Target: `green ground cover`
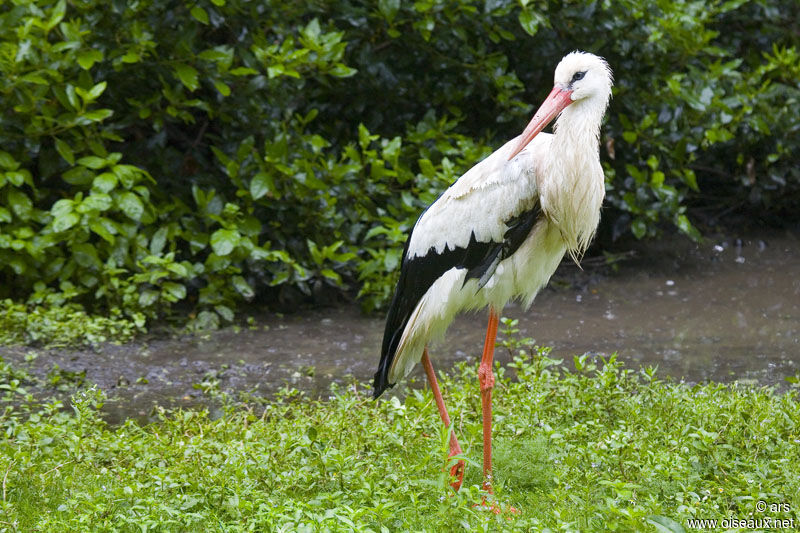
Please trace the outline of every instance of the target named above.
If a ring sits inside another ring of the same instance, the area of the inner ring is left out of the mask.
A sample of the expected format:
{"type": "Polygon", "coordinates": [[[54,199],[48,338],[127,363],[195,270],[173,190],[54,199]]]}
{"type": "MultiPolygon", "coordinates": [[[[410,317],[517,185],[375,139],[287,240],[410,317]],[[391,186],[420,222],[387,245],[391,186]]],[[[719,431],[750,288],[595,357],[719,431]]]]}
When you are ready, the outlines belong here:
{"type": "Polygon", "coordinates": [[[289,387],[270,399],[221,397],[222,415],[213,419],[206,410],[161,411],[156,422],[144,425],[131,421],[112,428],[99,416],[104,394],[94,388],[74,394],[67,410],[60,401],[36,402],[25,391],[31,376],[2,364],[5,409],[0,419],[1,531],[499,531],[693,531],[688,521],[695,518],[784,519],[798,521],[800,506],[800,412],[797,392],[712,383],[692,385],[657,378],[653,369],[627,370],[615,359],[575,358],[575,370],[514,339],[503,344],[517,356],[506,368],[499,367],[495,401],[495,465],[497,501],[521,509],[520,515],[496,515],[475,506],[482,501],[480,401],[474,365],[461,365],[442,384],[468,463],[464,487],[455,495],[446,484],[447,431],[441,426],[429,389],[403,388],[404,396],[372,401],[367,384],[333,385],[328,398],[312,399],[289,387]]]}
{"type": "MultiPolygon", "coordinates": [[[[279,311],[354,297],[367,312],[385,306],[391,296],[406,234],[424,208],[467,169],[519,133],[552,85],[553,68],[566,53],[577,48],[604,56],[615,71],[615,88],[600,141],[607,196],[596,246],[613,252],[623,238],[653,238],[665,229],[695,238],[720,228],[739,228],[739,216],[758,224],[790,225],[797,222],[800,174],[797,163],[800,89],[800,4],[795,0],[640,0],[552,2],[459,0],[302,2],[231,0],[188,2],[77,0],[15,0],[0,3],[0,316],[26,308],[40,343],[92,344],[100,337],[128,336],[168,320],[203,330],[232,322],[252,305],[279,311]],[[53,316],[91,314],[93,325],[84,335],[71,335],[53,316]]],[[[20,320],[13,319],[11,337],[28,336],[20,320]]]]}

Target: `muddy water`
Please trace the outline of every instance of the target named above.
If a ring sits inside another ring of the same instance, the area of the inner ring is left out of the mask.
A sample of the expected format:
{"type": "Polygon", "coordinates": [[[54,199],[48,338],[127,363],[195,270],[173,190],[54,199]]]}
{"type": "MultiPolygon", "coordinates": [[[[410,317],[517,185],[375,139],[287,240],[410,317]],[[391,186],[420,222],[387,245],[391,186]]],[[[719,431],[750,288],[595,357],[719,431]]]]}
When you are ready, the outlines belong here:
{"type": "MultiPolygon", "coordinates": [[[[693,382],[711,380],[777,384],[800,371],[800,244],[797,234],[785,232],[748,237],[711,239],[701,246],[676,238],[641,246],[615,270],[588,263],[582,272],[573,263],[563,262],[550,287],[540,294],[530,311],[510,304],[502,315],[519,319],[521,334],[535,339],[538,344],[553,347],[552,356],[570,361],[574,355],[588,352],[604,355],[614,353],[629,366],[658,365],[660,373],[693,382]]],[[[34,362],[35,369],[44,374],[55,364],[66,371],[86,371],[86,381],[99,384],[114,400],[107,406],[113,418],[148,415],[153,404],[188,405],[203,401],[202,387],[268,394],[288,384],[315,394],[325,393],[331,381],[348,383],[370,379],[377,365],[383,325],[382,317],[363,317],[353,305],[293,315],[257,317],[254,327],[115,347],[105,347],[99,352],[42,351],[34,362]]],[[[435,366],[442,372],[461,359],[477,362],[483,342],[486,313],[458,317],[443,343],[431,347],[435,366]]],[[[9,357],[20,359],[27,350],[14,349],[9,357]]],[[[497,359],[507,363],[509,355],[499,349],[497,359]]]]}

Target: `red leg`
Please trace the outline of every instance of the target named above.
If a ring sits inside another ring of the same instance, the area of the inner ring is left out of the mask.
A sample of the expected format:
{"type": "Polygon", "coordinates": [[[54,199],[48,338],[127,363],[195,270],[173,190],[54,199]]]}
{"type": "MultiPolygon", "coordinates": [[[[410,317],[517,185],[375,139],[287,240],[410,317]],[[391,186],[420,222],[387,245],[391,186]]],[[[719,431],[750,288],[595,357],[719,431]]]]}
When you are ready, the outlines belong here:
{"type": "MultiPolygon", "coordinates": [[[[440,392],[433,367],[426,346],[421,360],[434,395],[435,401],[442,420],[446,427],[451,427],[451,421],[446,409],[442,396],[440,392]]],[[[457,492],[462,485],[465,467],[465,462],[460,460],[450,469],[451,476],[455,478],[451,485],[457,492]]],[[[453,431],[451,428],[450,439],[450,451],[448,457],[462,454],[462,450],[453,431]]]]}
{"type": "MultiPolygon", "coordinates": [[[[499,313],[491,306],[483,354],[478,372],[481,393],[484,442],[484,461],[483,465],[484,475],[483,489],[493,495],[492,482],[492,441],[491,436],[492,414],[492,392],[495,382],[493,370],[493,358],[499,319],[499,313]]],[[[504,508],[496,503],[487,504],[486,498],[483,498],[482,506],[497,514],[506,512],[519,515],[519,510],[511,506],[504,508]]]]}
{"type": "Polygon", "coordinates": [[[483,354],[478,372],[481,394],[484,441],[484,459],[483,463],[484,479],[483,488],[492,494],[491,480],[492,476],[492,457],[491,436],[492,414],[492,391],[495,381],[493,370],[493,356],[498,326],[499,314],[491,307],[483,354]]]}

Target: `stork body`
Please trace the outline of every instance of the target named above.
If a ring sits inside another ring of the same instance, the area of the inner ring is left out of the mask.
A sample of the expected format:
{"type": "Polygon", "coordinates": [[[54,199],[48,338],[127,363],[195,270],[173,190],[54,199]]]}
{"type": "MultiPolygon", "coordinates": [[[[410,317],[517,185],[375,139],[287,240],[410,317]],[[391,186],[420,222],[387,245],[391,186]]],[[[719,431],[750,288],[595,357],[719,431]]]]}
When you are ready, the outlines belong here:
{"type": "MultiPolygon", "coordinates": [[[[441,337],[458,312],[489,307],[491,316],[479,375],[484,403],[484,431],[490,433],[492,373],[491,366],[499,311],[512,299],[520,299],[527,308],[550,278],[566,252],[578,261],[595,233],[604,194],[604,177],[599,158],[599,129],[610,95],[612,76],[606,62],[590,53],[573,52],[560,61],[555,73],[555,87],[521,135],[513,139],[465,173],[419,217],[406,243],[400,277],[388,314],[379,367],[375,377],[375,397],[410,372],[418,361],[424,364],[445,424],[450,424],[427,353],[427,343],[441,337]],[[557,115],[553,134],[539,133],[557,115]]],[[[490,436],[484,435],[484,470],[488,478],[491,468],[490,436]]],[[[451,454],[460,453],[454,433],[451,438],[451,454]]]]}

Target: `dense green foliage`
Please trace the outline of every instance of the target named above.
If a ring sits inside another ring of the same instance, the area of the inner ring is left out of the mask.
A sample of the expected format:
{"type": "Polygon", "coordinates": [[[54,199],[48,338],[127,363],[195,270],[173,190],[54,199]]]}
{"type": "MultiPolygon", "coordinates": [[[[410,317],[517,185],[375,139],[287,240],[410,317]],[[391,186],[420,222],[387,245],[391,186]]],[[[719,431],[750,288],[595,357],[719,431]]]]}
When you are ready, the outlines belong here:
{"type": "Polygon", "coordinates": [[[777,213],[797,206],[798,103],[798,4],[792,0],[622,2],[487,2],[449,0],[300,3],[217,0],[177,3],[82,0],[11,0],[0,5],[0,296],[35,307],[53,299],[125,318],[136,328],[178,306],[191,310],[199,327],[231,319],[238,304],[252,300],[280,307],[353,289],[368,310],[383,304],[389,295],[406,231],[426,205],[464,170],[521,129],[533,104],[547,92],[553,68],[564,52],[579,47],[608,57],[618,81],[602,140],[609,195],[604,224],[609,235],[653,236],[663,222],[696,236],[686,208],[693,204],[718,210],[748,201],[777,213]]]}
{"type": "Polygon", "coordinates": [[[132,340],[136,333],[140,333],[141,328],[131,321],[117,315],[107,316],[88,314],[82,306],[74,303],[64,304],[59,294],[51,294],[48,300],[30,308],[24,304],[16,303],[8,299],[0,300],[0,345],[18,344],[33,345],[41,345],[49,347],[75,347],[89,345],[96,345],[109,341],[119,343],[132,340]]]}
{"type": "Polygon", "coordinates": [[[481,423],[474,365],[464,366],[442,384],[469,464],[462,491],[452,495],[445,474],[448,432],[441,424],[429,390],[408,390],[405,399],[393,397],[374,403],[367,386],[333,387],[327,400],[313,400],[290,388],[271,399],[238,404],[228,399],[223,416],[212,420],[205,410],[160,411],[158,422],[141,426],[132,420],[111,428],[97,414],[104,395],[95,389],[73,395],[67,412],[59,400],[37,405],[24,389],[32,379],[24,372],[0,363],[4,386],[0,464],[2,492],[0,531],[197,531],[543,531],[691,531],[687,521],[693,518],[763,518],[800,520],[800,446],[800,412],[797,394],[714,384],[690,386],[658,380],[652,370],[624,370],[614,358],[601,362],[583,356],[575,360],[576,371],[569,371],[545,354],[510,340],[504,345],[518,354],[505,373],[499,366],[495,402],[495,487],[499,503],[521,509],[520,515],[495,515],[476,506],[485,495],[480,491],[481,423]],[[778,511],[758,510],[758,501],[781,506],[778,511]]]}

